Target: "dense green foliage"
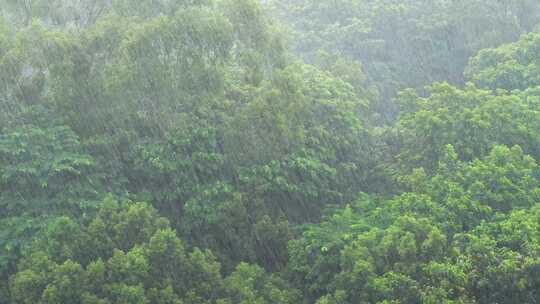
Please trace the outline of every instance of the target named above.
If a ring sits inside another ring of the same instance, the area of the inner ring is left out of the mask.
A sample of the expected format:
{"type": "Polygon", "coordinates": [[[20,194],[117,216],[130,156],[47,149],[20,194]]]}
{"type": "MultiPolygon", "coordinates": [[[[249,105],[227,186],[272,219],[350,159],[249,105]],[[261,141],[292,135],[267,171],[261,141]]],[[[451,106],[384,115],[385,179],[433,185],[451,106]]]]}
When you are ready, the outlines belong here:
{"type": "Polygon", "coordinates": [[[308,226],[301,238],[292,242],[290,247],[291,268],[298,283],[313,301],[318,298],[317,303],[381,303],[385,301],[405,303],[534,303],[539,296],[537,278],[539,274],[538,202],[540,193],[539,166],[518,147],[495,146],[486,157],[469,163],[460,161],[452,146],[448,146],[438,167],[438,174],[428,178],[423,171],[418,171],[409,179],[411,190],[389,200],[377,200],[364,194],[354,203],[337,212],[320,224],[308,226]]]}
{"type": "Polygon", "coordinates": [[[279,279],[267,274],[259,267],[242,264],[227,278],[221,277],[219,264],[210,252],[204,252],[198,249],[188,252],[166,219],[158,216],[156,210],[146,204],[117,203],[108,198],[102,205],[96,217],[82,227],[68,217],[59,217],[38,235],[19,267],[19,271],[11,280],[12,299],[18,303],[208,303],[295,303],[301,294],[293,290],[284,290],[285,283],[279,279]]]}
{"type": "Polygon", "coordinates": [[[500,303],[538,303],[540,299],[540,32],[540,4],[534,0],[469,1],[431,0],[296,0],[292,1],[222,0],[0,0],[0,304],[211,304],[500,303]]]}
{"type": "Polygon", "coordinates": [[[396,115],[391,99],[395,96],[397,90],[411,87],[421,91],[428,84],[438,81],[444,81],[461,86],[465,80],[463,72],[470,56],[482,49],[517,40],[521,34],[531,31],[540,20],[540,2],[533,0],[505,0],[497,1],[475,0],[461,1],[445,0],[271,0],[281,19],[289,23],[292,29],[293,47],[308,61],[325,67],[325,57],[329,54],[340,56],[344,60],[360,62],[369,84],[377,88],[379,95],[373,106],[384,118],[396,115]]]}

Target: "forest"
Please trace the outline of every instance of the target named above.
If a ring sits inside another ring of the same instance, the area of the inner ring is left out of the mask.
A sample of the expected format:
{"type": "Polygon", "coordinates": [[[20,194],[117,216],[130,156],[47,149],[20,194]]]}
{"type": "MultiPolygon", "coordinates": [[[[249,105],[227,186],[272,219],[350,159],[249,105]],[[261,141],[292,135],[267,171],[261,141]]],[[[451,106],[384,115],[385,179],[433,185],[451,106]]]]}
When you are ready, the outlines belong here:
{"type": "Polygon", "coordinates": [[[529,304],[540,303],[540,0],[0,0],[0,304],[529,304]]]}

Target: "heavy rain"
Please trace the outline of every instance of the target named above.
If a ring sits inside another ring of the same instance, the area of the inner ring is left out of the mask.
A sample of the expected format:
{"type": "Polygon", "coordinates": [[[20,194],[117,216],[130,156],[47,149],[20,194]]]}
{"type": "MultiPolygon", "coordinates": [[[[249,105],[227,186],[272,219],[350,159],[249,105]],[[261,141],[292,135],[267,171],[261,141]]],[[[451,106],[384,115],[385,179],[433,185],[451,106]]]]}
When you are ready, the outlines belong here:
{"type": "Polygon", "coordinates": [[[0,304],[532,304],[540,302],[540,0],[0,0],[0,304]]]}

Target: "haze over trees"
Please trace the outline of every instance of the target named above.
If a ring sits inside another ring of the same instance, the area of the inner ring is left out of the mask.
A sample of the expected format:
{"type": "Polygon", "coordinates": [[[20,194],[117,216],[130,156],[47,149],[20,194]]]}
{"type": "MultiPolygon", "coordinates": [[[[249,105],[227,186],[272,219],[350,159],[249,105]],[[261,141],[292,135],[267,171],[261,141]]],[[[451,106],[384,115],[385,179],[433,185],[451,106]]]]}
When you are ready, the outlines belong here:
{"type": "Polygon", "coordinates": [[[0,304],[214,304],[499,303],[540,303],[540,2],[534,0],[466,1],[444,0],[76,0],[0,0],[0,304]]]}

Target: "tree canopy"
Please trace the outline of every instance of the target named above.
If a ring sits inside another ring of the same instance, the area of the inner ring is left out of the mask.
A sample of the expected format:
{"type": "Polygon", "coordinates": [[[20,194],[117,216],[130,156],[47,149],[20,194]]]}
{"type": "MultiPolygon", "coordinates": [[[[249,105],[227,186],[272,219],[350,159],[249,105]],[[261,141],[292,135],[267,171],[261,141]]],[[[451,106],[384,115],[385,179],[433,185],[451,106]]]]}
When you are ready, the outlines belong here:
{"type": "Polygon", "coordinates": [[[540,299],[540,56],[540,4],[535,0],[468,1],[434,0],[295,0],[291,1],[223,0],[0,0],[0,304],[295,304],[538,303],[540,299]]]}

